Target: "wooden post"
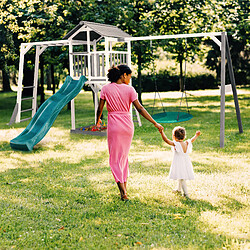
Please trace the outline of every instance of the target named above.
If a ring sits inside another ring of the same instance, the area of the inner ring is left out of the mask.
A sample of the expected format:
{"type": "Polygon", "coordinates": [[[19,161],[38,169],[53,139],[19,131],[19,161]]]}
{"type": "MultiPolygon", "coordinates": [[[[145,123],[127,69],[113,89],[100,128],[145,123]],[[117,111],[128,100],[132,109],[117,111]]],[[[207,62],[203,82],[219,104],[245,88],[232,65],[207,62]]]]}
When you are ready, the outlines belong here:
{"type": "Polygon", "coordinates": [[[226,66],[226,48],[225,44],[226,40],[226,36],[225,32],[222,32],[221,35],[221,92],[220,113],[220,147],[223,148],[224,146],[225,128],[225,84],[226,70],[225,72],[226,66]]]}
{"type": "Polygon", "coordinates": [[[33,45],[27,45],[21,44],[20,56],[19,65],[18,83],[17,100],[17,104],[16,102],[17,108],[17,109],[15,121],[17,123],[19,123],[21,119],[21,107],[22,89],[23,78],[24,62],[24,57],[25,55],[29,50],[32,46],[33,45]]]}
{"type": "Polygon", "coordinates": [[[37,95],[38,85],[39,67],[39,62],[40,56],[44,51],[47,47],[48,46],[44,46],[36,45],[36,49],[35,64],[34,76],[33,89],[33,93],[32,110],[32,118],[35,114],[37,109],[37,95]]]}
{"type": "MultiPolygon", "coordinates": [[[[69,42],[69,66],[70,72],[69,72],[71,77],[73,78],[74,76],[73,59],[73,47],[71,39],[69,42]]],[[[71,102],[71,129],[74,130],[75,130],[75,110],[74,99],[72,99],[71,102]]]]}
{"type": "Polygon", "coordinates": [[[88,61],[88,80],[91,81],[92,74],[91,65],[92,67],[91,62],[91,56],[90,51],[91,53],[90,38],[90,32],[91,31],[87,30],[87,51],[88,59],[87,57],[88,61]]]}
{"type": "MultiPolygon", "coordinates": [[[[105,37],[105,74],[109,73],[108,72],[109,67],[110,69],[109,65],[110,61],[109,60],[109,54],[110,56],[109,49],[109,42],[107,37],[105,37]]],[[[108,81],[105,82],[108,83],[108,81]]]]}
{"type": "Polygon", "coordinates": [[[226,54],[228,67],[230,80],[232,88],[234,99],[235,106],[237,118],[238,123],[239,133],[243,133],[243,129],[241,119],[240,111],[237,94],[235,79],[233,69],[231,57],[230,52],[229,44],[227,36],[226,37],[226,54]]]}
{"type": "Polygon", "coordinates": [[[33,93],[32,110],[32,118],[35,115],[37,106],[37,89],[38,81],[39,67],[39,63],[40,49],[41,47],[37,45],[36,47],[35,64],[34,76],[33,89],[33,93]]]}

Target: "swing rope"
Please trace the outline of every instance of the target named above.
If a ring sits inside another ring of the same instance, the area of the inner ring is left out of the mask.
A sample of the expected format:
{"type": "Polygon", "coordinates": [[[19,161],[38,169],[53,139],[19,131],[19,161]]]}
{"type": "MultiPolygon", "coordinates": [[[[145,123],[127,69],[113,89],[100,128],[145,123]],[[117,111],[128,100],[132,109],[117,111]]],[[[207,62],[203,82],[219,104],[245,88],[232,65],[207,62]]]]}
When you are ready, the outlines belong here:
{"type": "MultiPolygon", "coordinates": [[[[152,111],[152,115],[154,114],[154,110],[156,99],[156,97],[157,93],[160,100],[162,108],[164,113],[166,113],[162,100],[160,94],[158,90],[156,78],[156,73],[155,66],[156,68],[155,63],[153,59],[153,67],[154,83],[155,87],[154,102],[152,111]]],[[[152,40],[150,40],[150,46],[152,55],[153,55],[153,51],[152,40]]]]}

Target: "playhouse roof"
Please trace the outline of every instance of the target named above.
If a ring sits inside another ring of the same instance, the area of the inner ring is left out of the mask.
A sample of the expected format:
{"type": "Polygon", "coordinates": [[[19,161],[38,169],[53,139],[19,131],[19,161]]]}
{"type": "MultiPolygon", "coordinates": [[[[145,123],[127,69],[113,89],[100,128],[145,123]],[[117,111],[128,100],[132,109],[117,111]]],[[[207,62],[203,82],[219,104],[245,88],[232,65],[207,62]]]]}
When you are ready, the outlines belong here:
{"type": "Polygon", "coordinates": [[[73,40],[82,40],[86,41],[87,39],[87,29],[90,29],[90,39],[91,41],[96,40],[102,37],[109,37],[120,38],[131,37],[131,36],[117,27],[116,26],[98,23],[91,22],[85,21],[80,21],[78,25],[66,34],[63,38],[63,39],[67,39],[71,37],[72,37],[73,40]],[[80,33],[79,29],[81,29],[80,33]]]}

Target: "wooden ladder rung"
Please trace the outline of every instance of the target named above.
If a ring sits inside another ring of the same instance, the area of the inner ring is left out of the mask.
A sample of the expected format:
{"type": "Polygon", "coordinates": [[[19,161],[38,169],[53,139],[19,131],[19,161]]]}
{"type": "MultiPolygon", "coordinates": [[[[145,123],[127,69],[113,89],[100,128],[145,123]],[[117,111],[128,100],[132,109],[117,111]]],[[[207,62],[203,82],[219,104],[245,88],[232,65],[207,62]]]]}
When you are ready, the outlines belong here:
{"type": "Polygon", "coordinates": [[[23,98],[20,100],[24,101],[22,100],[27,100],[34,99],[34,97],[29,97],[27,98],[23,98]]]}
{"type": "Polygon", "coordinates": [[[32,110],[34,109],[30,108],[32,109],[21,110],[21,112],[33,111],[32,110]]]}
{"type": "Polygon", "coordinates": [[[28,117],[30,118],[26,118],[19,121],[21,122],[25,121],[28,120],[29,120],[33,117],[28,117]]]}
{"type": "Polygon", "coordinates": [[[24,86],[23,89],[32,88],[34,88],[34,86],[24,86]]]}

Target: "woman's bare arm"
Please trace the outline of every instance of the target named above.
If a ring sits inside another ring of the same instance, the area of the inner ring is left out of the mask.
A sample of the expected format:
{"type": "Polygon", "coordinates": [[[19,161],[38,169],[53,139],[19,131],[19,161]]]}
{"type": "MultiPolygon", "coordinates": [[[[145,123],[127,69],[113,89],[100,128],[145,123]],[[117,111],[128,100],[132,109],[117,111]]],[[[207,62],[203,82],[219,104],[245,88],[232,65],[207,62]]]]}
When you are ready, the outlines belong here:
{"type": "Polygon", "coordinates": [[[105,102],[105,100],[101,99],[100,100],[99,105],[97,111],[97,117],[96,122],[97,120],[96,125],[99,125],[101,121],[100,117],[101,117],[103,110],[105,102]]]}
{"type": "Polygon", "coordinates": [[[152,123],[153,123],[156,128],[158,128],[159,131],[163,130],[163,127],[152,118],[152,117],[147,111],[140,103],[138,100],[135,100],[133,103],[133,104],[139,113],[146,119],[152,123]]]}

